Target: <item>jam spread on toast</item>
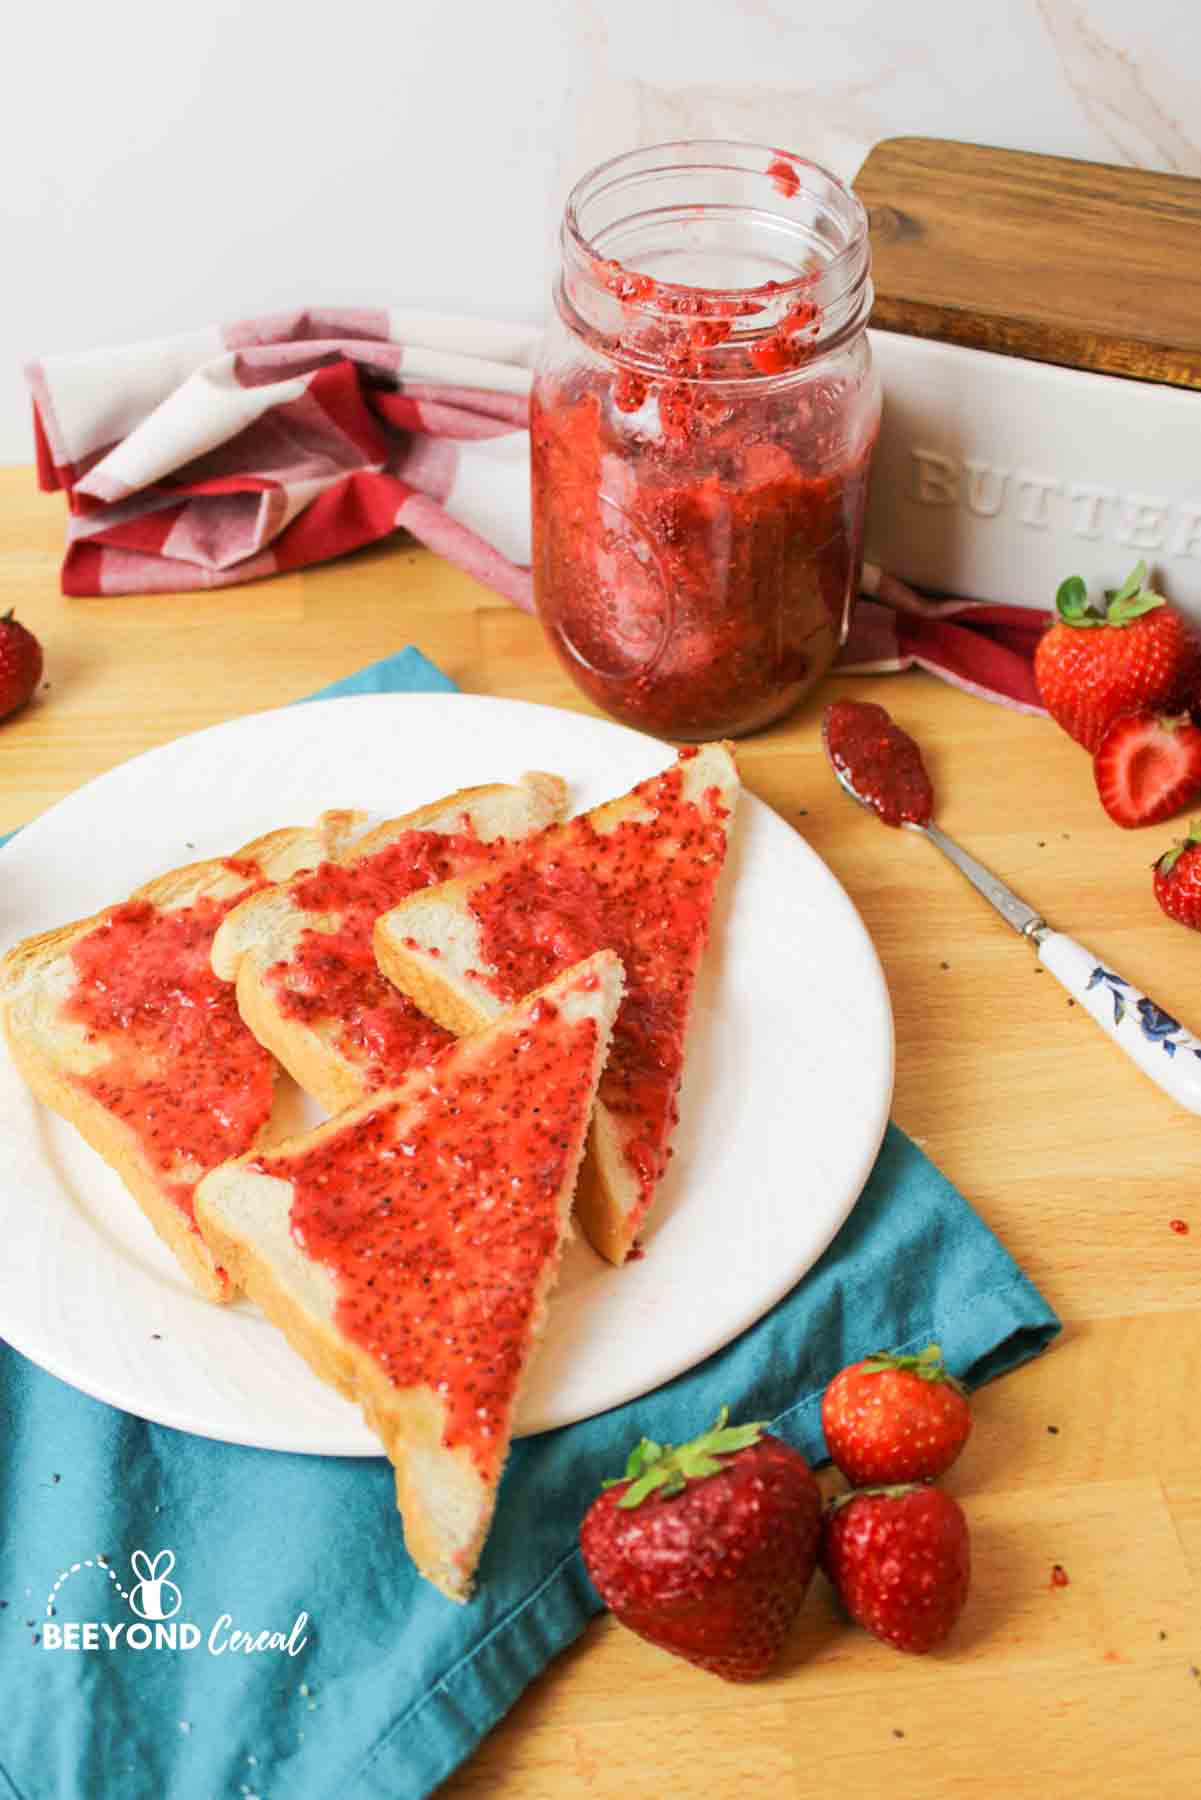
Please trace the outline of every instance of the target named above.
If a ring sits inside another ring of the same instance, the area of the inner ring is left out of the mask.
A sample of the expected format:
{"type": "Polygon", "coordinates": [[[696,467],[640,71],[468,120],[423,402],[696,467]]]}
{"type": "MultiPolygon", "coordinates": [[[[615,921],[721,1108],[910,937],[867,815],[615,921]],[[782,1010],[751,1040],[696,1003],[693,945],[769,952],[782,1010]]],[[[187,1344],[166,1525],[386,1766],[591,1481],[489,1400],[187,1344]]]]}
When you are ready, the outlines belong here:
{"type": "Polygon", "coordinates": [[[896,827],[907,821],[923,825],[930,823],[934,807],[933,789],[916,741],[893,722],[886,709],[875,703],[840,700],[826,707],[822,722],[826,748],[833,766],[846,775],[858,796],[888,824],[896,827]]]}
{"type": "Polygon", "coordinates": [[[383,848],[346,865],[325,863],[291,887],[291,899],[302,910],[336,916],[333,931],[312,927],[303,933],[287,960],[275,963],[267,973],[282,1013],[309,1024],[329,1024],[337,1048],[360,1069],[369,1088],[383,1087],[410,1067],[430,1061],[456,1040],[426,1017],[378,972],[371,939],[376,918],[417,890],[455,878],[509,848],[502,838],[486,844],[467,832],[449,833],[416,830],[405,832],[383,848]]]}
{"type": "Polygon", "coordinates": [[[609,831],[598,831],[585,815],[533,837],[495,878],[473,884],[467,902],[480,928],[481,952],[489,968],[475,972],[476,980],[510,1003],[600,948],[617,951],[626,971],[626,989],[598,1093],[618,1125],[623,1154],[638,1184],[641,1199],[631,1216],[631,1229],[644,1212],[667,1165],[683,1066],[684,1040],[693,983],[705,942],[714,892],[725,854],[727,809],[715,788],[697,803],[683,797],[684,764],[696,751],[686,752],[675,766],[632,790],[644,804],[609,831]]]}
{"type": "Polygon", "coordinates": [[[251,1166],[292,1182],[291,1231],[301,1248],[336,1278],[338,1328],[372,1357],[396,1388],[427,1385],[445,1402],[444,1445],[466,1447],[485,1480],[496,1474],[508,1440],[512,1407],[534,1327],[536,1297],[543,1275],[556,1256],[561,1233],[561,1188],[576,1161],[589,1115],[597,1026],[592,1016],[575,1019],[544,997],[519,1026],[493,1037],[483,1051],[465,1043],[462,1054],[434,1074],[417,1107],[382,1097],[378,1106],[299,1155],[265,1155],[251,1166]]]}
{"type": "Polygon", "coordinates": [[[77,980],[63,1011],[95,1042],[103,1039],[113,1047],[109,1059],[93,1071],[73,1077],[75,1083],[132,1129],[163,1187],[195,1231],[193,1188],[201,1173],[250,1148],[272,1113],[275,1063],[241,1022],[233,988],[213,975],[209,960],[213,938],[224,916],[250,892],[268,884],[257,864],[230,858],[224,866],[245,884],[228,898],[201,897],[189,905],[167,909],[137,898],[116,908],[70,948],[77,980]]]}

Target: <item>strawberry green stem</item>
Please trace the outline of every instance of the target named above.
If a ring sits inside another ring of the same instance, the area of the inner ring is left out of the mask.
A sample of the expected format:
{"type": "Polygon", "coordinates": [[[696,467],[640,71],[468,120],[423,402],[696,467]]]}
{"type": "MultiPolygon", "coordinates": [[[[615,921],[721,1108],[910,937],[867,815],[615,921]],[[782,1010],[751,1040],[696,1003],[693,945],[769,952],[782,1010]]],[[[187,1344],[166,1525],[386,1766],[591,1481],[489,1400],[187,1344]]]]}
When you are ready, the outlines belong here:
{"type": "Polygon", "coordinates": [[[1107,592],[1103,609],[1089,599],[1084,579],[1074,575],[1061,583],[1056,595],[1056,610],[1061,622],[1070,627],[1080,629],[1104,626],[1122,628],[1149,612],[1165,605],[1165,599],[1144,585],[1147,573],[1146,562],[1140,560],[1118,589],[1107,592]]]}
{"type": "Polygon", "coordinates": [[[931,1343],[918,1353],[877,1352],[864,1359],[860,1372],[867,1374],[877,1374],[892,1370],[902,1370],[913,1374],[924,1381],[949,1385],[961,1394],[965,1392],[962,1384],[949,1374],[943,1361],[940,1346],[936,1343],[931,1343]]]}
{"type": "Polygon", "coordinates": [[[713,1427],[690,1442],[680,1446],[662,1445],[645,1438],[630,1452],[624,1476],[603,1482],[606,1489],[626,1480],[632,1484],[616,1503],[623,1509],[634,1509],[655,1492],[666,1498],[681,1492],[690,1480],[699,1480],[721,1472],[728,1465],[721,1459],[757,1443],[764,1427],[763,1421],[732,1427],[727,1426],[729,1408],[723,1406],[713,1427]]]}
{"type": "Polygon", "coordinates": [[[892,1499],[900,1499],[915,1491],[923,1484],[915,1483],[893,1485],[882,1485],[853,1489],[832,1497],[827,1504],[826,1512],[828,1517],[832,1517],[855,1499],[870,1496],[880,1496],[892,1499]]]}

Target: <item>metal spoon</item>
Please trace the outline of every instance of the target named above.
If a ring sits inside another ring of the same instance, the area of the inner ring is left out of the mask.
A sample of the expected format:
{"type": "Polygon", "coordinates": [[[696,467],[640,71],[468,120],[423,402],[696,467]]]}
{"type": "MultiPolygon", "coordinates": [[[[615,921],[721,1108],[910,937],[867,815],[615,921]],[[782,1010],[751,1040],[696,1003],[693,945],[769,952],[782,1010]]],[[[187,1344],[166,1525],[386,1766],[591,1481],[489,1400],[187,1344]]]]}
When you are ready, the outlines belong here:
{"type": "MultiPolygon", "coordinates": [[[[945,856],[1018,934],[1036,946],[1040,961],[1140,1068],[1177,1102],[1194,1113],[1201,1113],[1201,1041],[1127,980],[1103,965],[1092,952],[1071,938],[1052,929],[1036,911],[934,824],[906,820],[903,827],[920,833],[945,856]]],[[[856,791],[848,772],[835,764],[826,751],[838,782],[854,801],[875,813],[873,803],[856,791]]]]}

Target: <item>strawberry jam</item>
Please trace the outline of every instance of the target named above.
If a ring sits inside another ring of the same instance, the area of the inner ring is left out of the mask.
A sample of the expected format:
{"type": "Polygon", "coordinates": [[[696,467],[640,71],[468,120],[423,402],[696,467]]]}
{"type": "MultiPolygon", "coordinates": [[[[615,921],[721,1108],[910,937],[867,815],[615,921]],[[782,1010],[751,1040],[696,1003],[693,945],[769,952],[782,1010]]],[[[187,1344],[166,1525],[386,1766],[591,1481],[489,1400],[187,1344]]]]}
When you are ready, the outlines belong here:
{"type": "Polygon", "coordinates": [[[617,1122],[623,1153],[636,1179],[641,1199],[630,1218],[631,1236],[667,1166],[683,1064],[685,1034],[694,980],[705,942],[714,893],[726,850],[726,809],[713,789],[697,804],[683,797],[684,761],[633,790],[644,801],[645,817],[627,817],[609,832],[599,833],[585,815],[539,834],[492,880],[473,885],[469,897],[487,967],[476,978],[509,1003],[600,948],[612,948],[622,957],[627,987],[598,1093],[617,1122]]]}
{"type": "Polygon", "coordinates": [[[752,433],[743,419],[663,439],[631,437],[599,392],[582,383],[535,394],[531,424],[535,511],[533,565],[538,611],[574,681],[599,705],[628,724],[666,735],[697,739],[753,730],[792,707],[830,666],[844,631],[859,577],[871,442],[849,457],[830,460],[819,403],[791,402],[786,419],[763,414],[752,433]]]}
{"type": "Polygon", "coordinates": [[[916,741],[893,722],[885,708],[873,703],[840,700],[827,707],[823,716],[823,735],[827,753],[834,768],[846,775],[858,798],[874,809],[884,822],[895,827],[907,822],[925,825],[932,819],[934,802],[933,789],[916,741]]]}
{"type": "Polygon", "coordinates": [[[470,1039],[445,1061],[416,1106],[387,1100],[300,1156],[266,1155],[254,1167],[292,1182],[291,1230],[298,1245],[336,1278],[338,1327],[373,1358],[397,1389],[427,1384],[445,1402],[444,1445],[466,1447],[485,1480],[496,1473],[507,1445],[518,1384],[531,1341],[538,1289],[556,1259],[563,1227],[560,1190],[574,1167],[590,1112],[598,1027],[591,1016],[572,1019],[564,1007],[543,1001],[520,1027],[493,1036],[482,1048],[470,1039]]]}
{"type": "Polygon", "coordinates": [[[591,171],[572,191],[564,216],[555,320],[544,340],[531,398],[532,572],[535,606],[568,673],[591,699],[624,722],[677,739],[704,739],[755,731],[791,709],[828,669],[846,634],[859,579],[869,471],[881,404],[865,329],[872,298],[866,214],[852,193],[826,172],[788,153],[743,145],[690,143],[634,152],[591,171]]]}
{"type": "Polygon", "coordinates": [[[233,988],[215,978],[208,961],[215,930],[232,907],[266,882],[256,865],[230,860],[226,866],[244,885],[226,899],[202,898],[190,905],[166,909],[136,898],[117,908],[70,949],[77,980],[64,1012],[84,1029],[89,1041],[116,1039],[117,1048],[99,1068],[73,1078],[80,1087],[131,1128],[168,1194],[195,1229],[192,1195],[195,1183],[205,1171],[251,1147],[271,1115],[275,1064],[240,1021],[233,988]]]}
{"type": "Polygon", "coordinates": [[[371,943],[375,920],[414,891],[457,877],[506,849],[504,839],[485,844],[469,833],[408,831],[381,849],[348,865],[323,864],[291,890],[295,904],[304,910],[337,916],[333,931],[313,927],[303,933],[287,960],[275,964],[269,973],[284,1014],[311,1024],[332,1023],[337,1048],[360,1069],[368,1088],[383,1087],[413,1065],[430,1061],[454,1041],[451,1035],[425,1017],[378,972],[371,943]]]}

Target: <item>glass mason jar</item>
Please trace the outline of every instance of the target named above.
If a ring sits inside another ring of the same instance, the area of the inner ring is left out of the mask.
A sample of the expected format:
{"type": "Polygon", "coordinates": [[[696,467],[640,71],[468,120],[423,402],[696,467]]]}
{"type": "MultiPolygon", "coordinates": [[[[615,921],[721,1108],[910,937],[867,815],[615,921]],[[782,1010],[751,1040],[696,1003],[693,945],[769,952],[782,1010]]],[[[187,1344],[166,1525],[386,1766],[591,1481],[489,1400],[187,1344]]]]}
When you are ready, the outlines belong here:
{"type": "Polygon", "coordinates": [[[866,212],[848,188],[820,167],[794,155],[736,143],[680,142],[626,154],[593,170],[572,191],[563,218],[555,319],[545,341],[532,392],[533,578],[537,610],[570,675],[601,708],[632,725],[676,739],[753,732],[788,711],[825,674],[847,633],[859,579],[869,468],[879,423],[880,397],[865,329],[872,298],[866,212]]]}

